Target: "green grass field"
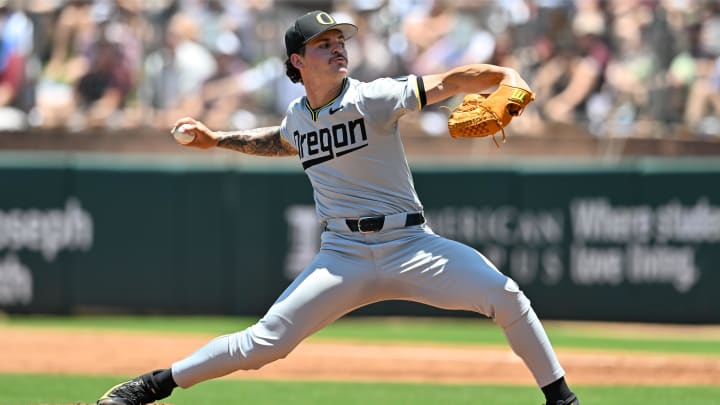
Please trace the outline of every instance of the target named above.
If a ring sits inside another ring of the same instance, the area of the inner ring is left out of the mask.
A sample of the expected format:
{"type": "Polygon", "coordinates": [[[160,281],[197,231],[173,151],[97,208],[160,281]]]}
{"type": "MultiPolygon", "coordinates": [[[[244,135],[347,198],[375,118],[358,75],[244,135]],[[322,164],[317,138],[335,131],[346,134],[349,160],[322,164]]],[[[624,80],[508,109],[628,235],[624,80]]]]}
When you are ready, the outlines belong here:
{"type": "MultiPolygon", "coordinates": [[[[464,385],[336,382],[274,381],[243,381],[222,379],[201,384],[189,390],[176,390],[168,402],[176,405],[231,404],[275,405],[346,404],[390,405],[471,404],[541,404],[542,398],[537,388],[530,386],[464,385]]],[[[434,343],[506,345],[500,329],[490,322],[460,319],[411,319],[374,318],[340,320],[311,339],[427,342],[434,343]]],[[[250,324],[255,319],[219,317],[7,317],[0,319],[0,326],[108,329],[166,332],[171,333],[201,333],[215,335],[240,329],[250,324]]],[[[0,374],[0,405],[28,405],[90,403],[106,388],[129,376],[101,376],[0,374]]],[[[702,354],[720,359],[720,339],[713,337],[665,335],[658,334],[640,337],[616,336],[609,332],[587,330],[549,323],[546,328],[556,348],[594,348],[606,350],[632,350],[657,352],[702,354]]],[[[668,405],[685,404],[701,405],[720,404],[720,386],[664,386],[650,387],[578,386],[572,388],[581,396],[583,405],[636,404],[668,405]]]]}
{"type": "MultiPolygon", "coordinates": [[[[189,390],[177,390],[168,401],[176,405],[216,405],[243,404],[266,405],[317,405],[321,404],[364,405],[456,405],[497,405],[540,404],[541,399],[536,388],[532,387],[485,385],[375,384],[363,383],[246,381],[218,380],[204,383],[189,390]]],[[[93,376],[9,375],[0,375],[0,389],[3,405],[70,404],[96,399],[99,387],[108,387],[117,383],[117,378],[93,376]]],[[[583,405],[634,404],[672,405],[679,404],[706,405],[719,404],[720,387],[597,387],[579,386],[576,390],[581,396],[583,405]]]]}

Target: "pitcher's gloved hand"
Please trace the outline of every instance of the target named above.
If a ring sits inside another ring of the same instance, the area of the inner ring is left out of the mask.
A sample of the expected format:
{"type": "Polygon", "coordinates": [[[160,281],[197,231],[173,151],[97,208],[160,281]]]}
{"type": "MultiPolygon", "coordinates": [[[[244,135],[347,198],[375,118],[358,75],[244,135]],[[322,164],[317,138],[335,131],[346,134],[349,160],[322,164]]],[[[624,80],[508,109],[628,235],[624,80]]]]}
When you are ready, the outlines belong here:
{"type": "MultiPolygon", "coordinates": [[[[506,138],[504,129],[514,117],[519,116],[527,105],[534,100],[535,94],[531,91],[526,89],[505,84],[501,84],[496,91],[488,95],[476,94],[469,94],[465,96],[462,103],[451,110],[451,114],[448,120],[448,127],[450,135],[454,138],[479,137],[491,136],[500,131],[502,132],[504,143],[506,138]]],[[[498,143],[493,136],[494,143],[499,147],[498,143]]]]}

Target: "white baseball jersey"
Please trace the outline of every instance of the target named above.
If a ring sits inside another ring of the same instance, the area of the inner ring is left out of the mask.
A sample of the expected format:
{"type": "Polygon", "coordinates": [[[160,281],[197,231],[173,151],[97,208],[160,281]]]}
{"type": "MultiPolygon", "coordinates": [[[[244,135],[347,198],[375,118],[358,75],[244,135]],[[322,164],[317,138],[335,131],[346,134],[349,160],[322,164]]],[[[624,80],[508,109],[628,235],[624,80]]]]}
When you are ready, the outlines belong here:
{"type": "Polygon", "coordinates": [[[281,125],[281,133],[288,141],[296,146],[300,160],[313,186],[317,213],[320,220],[325,221],[331,218],[354,218],[363,216],[422,211],[422,206],[416,194],[398,130],[398,119],[405,113],[419,110],[424,104],[424,92],[421,79],[413,76],[396,79],[385,78],[366,83],[349,78],[344,80],[342,89],[338,96],[325,105],[313,110],[304,96],[290,103],[286,116],[281,125]]]}
{"type": "Polygon", "coordinates": [[[257,369],[270,362],[284,357],[304,339],[354,309],[382,300],[405,300],[423,303],[440,308],[473,311],[493,318],[503,329],[513,349],[521,356],[541,388],[564,375],[540,322],[516,283],[498,271],[494,265],[473,248],[434,234],[427,225],[405,226],[406,213],[422,211],[404,154],[397,127],[398,118],[404,113],[417,110],[423,106],[425,98],[422,79],[412,76],[402,79],[381,79],[368,83],[346,79],[339,95],[325,106],[312,110],[304,96],[293,102],[281,127],[281,135],[296,145],[300,160],[313,185],[319,218],[328,225],[322,234],[320,251],[279,297],[260,321],[245,330],[219,337],[172,366],[173,378],[182,388],[241,369],[257,369]],[[335,219],[354,218],[372,215],[386,215],[382,231],[368,233],[354,232],[335,219]],[[386,226],[400,218],[393,226],[386,226]]]}

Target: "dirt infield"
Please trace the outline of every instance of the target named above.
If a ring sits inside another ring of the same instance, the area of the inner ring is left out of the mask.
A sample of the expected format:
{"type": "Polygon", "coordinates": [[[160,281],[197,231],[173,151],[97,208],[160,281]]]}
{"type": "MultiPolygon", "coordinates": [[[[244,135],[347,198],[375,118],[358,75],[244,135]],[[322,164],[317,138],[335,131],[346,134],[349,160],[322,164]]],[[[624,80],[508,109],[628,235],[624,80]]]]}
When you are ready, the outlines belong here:
{"type": "MultiPolygon", "coordinates": [[[[453,346],[432,344],[372,344],[311,340],[303,343],[285,359],[269,365],[261,370],[236,372],[227,378],[260,379],[280,379],[405,382],[533,384],[532,377],[508,347],[453,346]]],[[[121,375],[135,375],[151,369],[166,367],[206,343],[213,336],[82,330],[64,330],[48,328],[0,326],[0,373],[114,374],[121,375]]],[[[573,384],[623,385],[720,385],[720,359],[693,355],[669,355],[562,349],[557,352],[573,384]]],[[[619,329],[617,333],[657,333],[657,329],[641,331],[619,329]]],[[[662,333],[674,333],[666,328],[662,333]]]]}

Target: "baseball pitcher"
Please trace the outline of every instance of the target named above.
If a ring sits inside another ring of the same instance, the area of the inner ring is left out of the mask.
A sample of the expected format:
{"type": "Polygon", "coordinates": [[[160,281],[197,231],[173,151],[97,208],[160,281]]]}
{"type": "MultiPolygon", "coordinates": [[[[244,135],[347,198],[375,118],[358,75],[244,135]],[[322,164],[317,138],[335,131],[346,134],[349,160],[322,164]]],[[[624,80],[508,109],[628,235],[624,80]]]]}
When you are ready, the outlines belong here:
{"type": "MultiPolygon", "coordinates": [[[[285,34],[287,77],[304,85],[307,94],[291,103],[280,126],[231,132],[215,132],[193,118],[182,118],[174,125],[184,133],[183,145],[205,149],[219,147],[260,156],[297,156],[313,187],[317,216],[323,227],[320,251],[257,323],[244,330],[218,337],[166,369],[154,370],[111,388],[96,404],[101,405],[141,405],[165,398],[178,386],[184,388],[240,370],[256,369],[288,355],[302,340],[356,308],[384,300],[408,300],[450,310],[473,311],[493,319],[503,331],[513,351],[522,359],[544,394],[546,405],[579,405],[579,400],[565,382],[564,373],[544,330],[529,301],[514,281],[497,270],[489,260],[471,247],[435,234],[425,222],[422,204],[414,188],[398,129],[398,120],[403,115],[460,94],[475,94],[497,86],[497,91],[465,108],[463,114],[475,108],[483,118],[462,125],[458,136],[485,136],[501,130],[533,97],[526,82],[513,69],[483,64],[462,66],[436,75],[382,78],[366,83],[348,77],[348,56],[344,44],[358,31],[355,25],[336,22],[330,14],[316,10],[298,18],[285,34]],[[472,132],[465,129],[474,125],[482,127],[472,132]]],[[[459,119],[457,113],[450,125],[451,132],[459,119]]]]}

